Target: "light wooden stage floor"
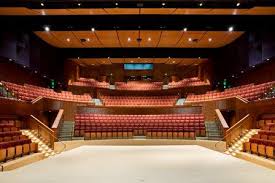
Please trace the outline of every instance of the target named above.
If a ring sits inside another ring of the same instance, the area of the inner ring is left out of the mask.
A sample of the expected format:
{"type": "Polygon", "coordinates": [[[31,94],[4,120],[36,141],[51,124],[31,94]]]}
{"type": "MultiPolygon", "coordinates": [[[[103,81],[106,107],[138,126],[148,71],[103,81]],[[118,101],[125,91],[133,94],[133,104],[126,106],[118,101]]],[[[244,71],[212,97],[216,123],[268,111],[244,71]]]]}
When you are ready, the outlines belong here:
{"type": "Polygon", "coordinates": [[[0,183],[7,183],[86,183],[138,183],[142,182],[147,183],[243,183],[275,183],[275,171],[253,164],[249,162],[195,145],[186,145],[184,146],[83,146],[63,153],[54,157],[46,159],[12,171],[0,173],[0,183]]]}

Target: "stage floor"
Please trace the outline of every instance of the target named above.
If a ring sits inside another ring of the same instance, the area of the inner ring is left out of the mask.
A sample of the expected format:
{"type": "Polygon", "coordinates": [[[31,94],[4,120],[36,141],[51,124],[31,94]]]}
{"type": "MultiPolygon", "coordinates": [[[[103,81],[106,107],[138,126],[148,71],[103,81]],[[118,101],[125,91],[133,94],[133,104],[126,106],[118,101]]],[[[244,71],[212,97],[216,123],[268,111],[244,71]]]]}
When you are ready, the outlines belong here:
{"type": "Polygon", "coordinates": [[[275,171],[214,151],[208,149],[203,147],[192,145],[186,145],[184,146],[83,146],[61,154],[9,172],[0,172],[0,183],[80,183],[84,182],[95,183],[138,183],[142,182],[149,183],[246,183],[275,183],[275,171]]]}

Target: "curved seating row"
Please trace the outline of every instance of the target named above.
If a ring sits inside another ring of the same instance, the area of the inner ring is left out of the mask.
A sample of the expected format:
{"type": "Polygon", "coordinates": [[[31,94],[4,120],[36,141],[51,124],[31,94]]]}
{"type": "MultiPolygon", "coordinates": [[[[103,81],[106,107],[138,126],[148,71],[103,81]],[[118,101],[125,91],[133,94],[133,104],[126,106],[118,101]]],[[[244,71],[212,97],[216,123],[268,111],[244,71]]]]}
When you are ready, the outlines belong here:
{"type": "Polygon", "coordinates": [[[124,82],[116,82],[115,85],[117,90],[131,90],[138,91],[155,90],[161,90],[162,88],[162,84],[164,83],[160,82],[146,82],[134,81],[130,81],[126,83],[124,82]]]}
{"type": "Polygon", "coordinates": [[[196,77],[192,77],[194,78],[186,78],[176,82],[170,82],[168,85],[169,88],[181,88],[191,86],[200,86],[209,85],[209,83],[207,83],[203,81],[202,81],[198,78],[196,77]]]}

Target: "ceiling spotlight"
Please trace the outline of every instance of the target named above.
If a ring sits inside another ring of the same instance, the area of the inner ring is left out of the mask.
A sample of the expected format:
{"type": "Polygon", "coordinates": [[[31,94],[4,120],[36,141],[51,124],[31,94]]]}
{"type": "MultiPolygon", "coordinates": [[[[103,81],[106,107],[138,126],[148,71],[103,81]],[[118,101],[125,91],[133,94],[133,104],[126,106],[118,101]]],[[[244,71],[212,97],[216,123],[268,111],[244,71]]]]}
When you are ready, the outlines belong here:
{"type": "Polygon", "coordinates": [[[192,38],[188,38],[188,41],[191,42],[192,40],[192,38]]]}
{"type": "Polygon", "coordinates": [[[172,58],[170,57],[169,55],[168,59],[172,58]]]}
{"type": "Polygon", "coordinates": [[[208,38],[208,41],[211,42],[212,40],[212,38],[208,38]]]}
{"type": "Polygon", "coordinates": [[[23,67],[26,68],[25,64],[23,67]]]}
{"type": "Polygon", "coordinates": [[[231,25],[228,29],[229,32],[232,32],[234,29],[233,25],[232,27],[231,25]]]}
{"type": "Polygon", "coordinates": [[[253,65],[252,68],[255,68],[255,65],[253,65]]]}
{"type": "Polygon", "coordinates": [[[118,3],[115,3],[116,6],[118,6],[118,3]]]}
{"type": "Polygon", "coordinates": [[[175,63],[175,61],[172,62],[175,63]]]}
{"type": "Polygon", "coordinates": [[[10,59],[9,57],[9,61],[12,61],[11,57],[10,59]]]}
{"type": "Polygon", "coordinates": [[[110,59],[110,57],[107,58],[110,59]]]}
{"type": "Polygon", "coordinates": [[[163,2],[162,5],[163,6],[167,5],[163,2]]]}
{"type": "Polygon", "coordinates": [[[232,75],[232,79],[233,78],[236,76],[232,75]]]}
{"type": "Polygon", "coordinates": [[[43,7],[44,7],[44,3],[42,2],[39,4],[43,7]]]}
{"type": "Polygon", "coordinates": [[[201,59],[201,57],[198,57],[198,59],[201,59]]]}
{"type": "Polygon", "coordinates": [[[94,32],[95,32],[95,28],[91,28],[91,31],[94,32]]]}
{"type": "Polygon", "coordinates": [[[130,36],[129,38],[128,36],[128,42],[132,41],[131,40],[130,36]]]}
{"type": "Polygon", "coordinates": [[[49,26],[45,26],[44,29],[47,33],[48,32],[50,31],[50,27],[49,26]]]}
{"type": "Polygon", "coordinates": [[[183,30],[185,33],[187,30],[186,26],[183,30]]]}
{"type": "Polygon", "coordinates": [[[78,61],[80,58],[81,57],[77,57],[78,61]]]}
{"type": "Polygon", "coordinates": [[[42,77],[46,78],[48,76],[45,75],[42,77]]]}
{"type": "Polygon", "coordinates": [[[132,63],[135,61],[131,60],[131,64],[132,63]]]}
{"type": "Polygon", "coordinates": [[[238,8],[240,5],[239,1],[236,5],[238,8]]]}
{"type": "Polygon", "coordinates": [[[140,59],[140,57],[137,58],[140,59]]]}
{"type": "Polygon", "coordinates": [[[199,6],[202,7],[203,5],[202,1],[200,4],[199,2],[199,6]]]}
{"type": "Polygon", "coordinates": [[[80,7],[81,5],[81,3],[76,4],[80,7]]]}
{"type": "Polygon", "coordinates": [[[36,70],[33,72],[38,73],[38,71],[36,70]]]}
{"type": "Polygon", "coordinates": [[[149,36],[148,41],[151,41],[151,37],[150,38],[149,36]]]}
{"type": "Polygon", "coordinates": [[[85,39],[89,42],[90,40],[90,38],[85,39]]]}
{"type": "Polygon", "coordinates": [[[67,38],[66,41],[69,42],[70,42],[70,38],[67,38]]]}
{"type": "Polygon", "coordinates": [[[265,60],[269,61],[271,59],[268,58],[265,60]]]}

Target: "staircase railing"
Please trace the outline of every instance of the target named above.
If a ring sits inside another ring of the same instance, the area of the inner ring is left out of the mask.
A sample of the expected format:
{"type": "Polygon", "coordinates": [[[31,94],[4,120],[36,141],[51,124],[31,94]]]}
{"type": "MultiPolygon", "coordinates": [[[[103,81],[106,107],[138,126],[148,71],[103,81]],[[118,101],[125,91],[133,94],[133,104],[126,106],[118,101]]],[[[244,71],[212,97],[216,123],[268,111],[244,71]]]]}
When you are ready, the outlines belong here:
{"type": "Polygon", "coordinates": [[[30,119],[29,126],[31,130],[35,130],[37,133],[38,137],[41,137],[49,141],[50,145],[51,148],[54,149],[54,144],[55,142],[59,142],[61,143],[63,147],[60,152],[62,152],[66,150],[66,144],[59,140],[55,135],[54,131],[38,119],[35,116],[31,115],[30,114],[30,119]]]}
{"type": "Polygon", "coordinates": [[[61,124],[62,126],[64,114],[64,109],[59,109],[58,113],[53,123],[51,128],[54,132],[55,136],[58,137],[60,128],[61,124]]]}
{"type": "Polygon", "coordinates": [[[216,121],[220,122],[216,124],[220,125],[219,126],[219,129],[223,137],[226,133],[226,132],[229,128],[229,127],[220,110],[219,109],[215,109],[216,117],[216,121]]]}
{"type": "Polygon", "coordinates": [[[227,148],[231,143],[232,142],[237,138],[241,136],[245,131],[246,130],[248,130],[252,128],[252,121],[251,116],[252,115],[248,114],[240,120],[235,124],[227,130],[222,140],[218,141],[215,145],[215,148],[217,148],[217,145],[220,143],[225,141],[226,143],[227,148]]]}

